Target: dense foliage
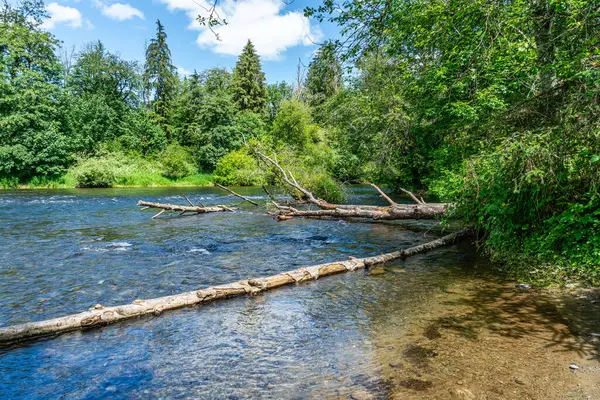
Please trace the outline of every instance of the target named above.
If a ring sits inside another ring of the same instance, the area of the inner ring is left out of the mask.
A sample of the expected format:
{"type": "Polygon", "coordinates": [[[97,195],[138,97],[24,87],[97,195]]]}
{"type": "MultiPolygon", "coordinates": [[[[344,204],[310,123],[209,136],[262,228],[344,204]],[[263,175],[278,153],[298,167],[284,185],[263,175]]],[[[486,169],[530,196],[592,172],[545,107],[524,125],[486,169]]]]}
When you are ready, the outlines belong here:
{"type": "Polygon", "coordinates": [[[573,277],[600,282],[600,0],[456,1],[434,0],[324,2],[321,6],[304,10],[307,15],[340,25],[342,38],[324,44],[316,51],[303,80],[299,75],[295,87],[283,82],[267,85],[257,52],[249,40],[232,72],[219,67],[180,78],[173,67],[165,27],[157,20],[157,32],[148,45],[144,65],[122,59],[98,42],[86,46],[70,62],[58,62],[59,41],[40,27],[46,15],[41,0],[25,0],[18,8],[5,4],[0,13],[0,184],[5,186],[56,181],[93,186],[207,181],[202,173],[213,173],[216,181],[229,185],[280,184],[276,174],[253,156],[252,148],[274,155],[304,185],[330,201],[343,201],[340,183],[372,181],[394,188],[407,187],[455,204],[452,216],[478,228],[485,249],[491,256],[519,274],[550,281],[573,277]]]}
{"type": "Polygon", "coordinates": [[[326,1],[316,9],[307,9],[305,13],[340,24],[345,37],[337,43],[337,48],[347,62],[356,68],[352,84],[330,101],[329,125],[335,132],[345,158],[359,161],[348,166],[351,175],[372,174],[381,181],[430,190],[447,200],[456,202],[455,216],[479,227],[488,253],[515,271],[530,273],[539,278],[562,277],[578,272],[581,277],[597,281],[600,277],[600,243],[597,231],[600,161],[599,101],[600,89],[600,2],[593,0],[468,1],[414,0],[398,2],[367,0],[340,4],[326,1]]]}

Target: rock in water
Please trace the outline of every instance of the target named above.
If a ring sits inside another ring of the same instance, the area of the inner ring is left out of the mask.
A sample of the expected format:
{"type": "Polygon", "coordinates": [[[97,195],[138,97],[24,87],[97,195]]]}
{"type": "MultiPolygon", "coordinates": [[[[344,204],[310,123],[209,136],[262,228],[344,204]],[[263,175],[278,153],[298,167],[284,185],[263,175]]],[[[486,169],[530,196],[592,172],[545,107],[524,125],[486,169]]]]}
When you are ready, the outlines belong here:
{"type": "Polygon", "coordinates": [[[356,400],[371,400],[375,398],[376,397],[372,394],[366,391],[362,390],[354,392],[353,392],[350,397],[351,399],[356,400]]]}
{"type": "Polygon", "coordinates": [[[368,271],[368,275],[380,275],[385,273],[385,271],[383,267],[378,267],[371,269],[368,271]]]}
{"type": "Polygon", "coordinates": [[[520,289],[530,289],[533,287],[529,284],[525,284],[519,283],[521,284],[517,284],[516,287],[520,289]]]}

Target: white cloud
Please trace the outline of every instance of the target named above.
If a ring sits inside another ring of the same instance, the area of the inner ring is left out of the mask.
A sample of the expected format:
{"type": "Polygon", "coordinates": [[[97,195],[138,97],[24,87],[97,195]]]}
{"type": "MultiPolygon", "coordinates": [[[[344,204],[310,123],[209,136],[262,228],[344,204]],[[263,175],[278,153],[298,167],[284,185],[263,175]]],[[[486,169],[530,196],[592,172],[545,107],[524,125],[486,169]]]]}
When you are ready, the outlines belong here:
{"type": "Polygon", "coordinates": [[[160,0],[172,11],[185,11],[191,21],[188,28],[200,31],[197,41],[198,46],[212,49],[216,54],[239,55],[248,39],[253,42],[258,53],[263,57],[270,60],[279,59],[284,51],[291,47],[299,45],[309,45],[321,39],[322,34],[318,26],[312,25],[309,19],[299,11],[284,12],[284,2],[280,0],[223,0],[217,8],[219,15],[227,21],[228,25],[219,26],[214,28],[220,40],[207,28],[200,25],[195,19],[200,15],[207,16],[207,9],[211,7],[203,0],[160,0]]]}
{"type": "Polygon", "coordinates": [[[82,27],[82,15],[78,9],[71,7],[61,5],[55,2],[53,2],[48,4],[46,8],[49,15],[49,18],[45,20],[42,26],[45,29],[53,29],[60,24],[64,24],[74,28],[78,28],[82,27]]]}
{"type": "Polygon", "coordinates": [[[193,74],[193,71],[188,70],[183,67],[179,66],[177,68],[177,72],[181,77],[185,77],[189,76],[193,74]]]}
{"type": "Polygon", "coordinates": [[[107,5],[101,1],[95,1],[96,5],[101,9],[102,14],[110,18],[115,20],[122,21],[128,20],[137,17],[144,20],[144,16],[143,12],[129,4],[117,3],[107,5]]]}

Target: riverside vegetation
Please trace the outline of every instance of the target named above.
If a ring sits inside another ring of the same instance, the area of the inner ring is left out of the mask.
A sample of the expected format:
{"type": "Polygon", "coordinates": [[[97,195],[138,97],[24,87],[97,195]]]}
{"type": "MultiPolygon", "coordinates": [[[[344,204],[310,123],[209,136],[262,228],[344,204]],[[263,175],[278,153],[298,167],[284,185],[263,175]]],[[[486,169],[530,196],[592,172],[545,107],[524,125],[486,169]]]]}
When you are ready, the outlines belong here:
{"type": "Polygon", "coordinates": [[[450,217],[479,229],[482,248],[511,274],[545,283],[579,280],[600,283],[600,25],[600,2],[596,0],[462,1],[351,1],[339,6],[328,0],[318,7],[305,9],[306,15],[338,24],[343,37],[320,46],[299,84],[266,84],[257,53],[249,40],[232,72],[215,68],[180,78],[172,64],[165,28],[158,20],[155,37],[150,40],[143,65],[112,53],[99,42],[88,45],[76,54],[65,52],[53,35],[40,28],[46,15],[41,0],[26,0],[17,7],[5,4],[0,13],[0,182],[5,188],[23,185],[100,187],[127,185],[207,184],[212,180],[227,185],[278,184],[278,176],[249,149],[277,155],[278,162],[290,169],[301,184],[319,197],[335,203],[344,199],[341,183],[371,181],[396,189],[405,187],[455,204],[450,217]]]}

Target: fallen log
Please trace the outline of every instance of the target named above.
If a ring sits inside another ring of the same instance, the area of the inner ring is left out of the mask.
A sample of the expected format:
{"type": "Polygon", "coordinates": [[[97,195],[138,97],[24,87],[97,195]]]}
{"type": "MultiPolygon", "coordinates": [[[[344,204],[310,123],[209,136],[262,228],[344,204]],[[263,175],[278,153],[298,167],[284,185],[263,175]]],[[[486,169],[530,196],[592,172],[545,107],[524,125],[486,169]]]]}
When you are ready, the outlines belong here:
{"type": "Polygon", "coordinates": [[[215,185],[223,190],[228,192],[232,195],[244,200],[256,206],[260,205],[259,204],[248,198],[239,194],[228,188],[217,183],[215,183],[215,185]]]}
{"type": "Polygon", "coordinates": [[[384,207],[367,205],[346,205],[330,203],[317,197],[308,190],[300,185],[290,170],[286,170],[274,159],[258,151],[253,150],[261,159],[275,168],[284,182],[294,190],[300,192],[306,201],[317,206],[320,210],[299,210],[292,207],[281,205],[274,199],[273,203],[278,210],[278,215],[291,216],[297,216],[313,218],[325,218],[330,217],[343,219],[348,218],[363,218],[377,220],[426,219],[438,219],[445,214],[449,205],[442,203],[429,204],[418,198],[410,191],[401,188],[416,204],[400,204],[395,202],[374,184],[370,183],[380,195],[389,205],[384,207]]]}
{"type": "Polygon", "coordinates": [[[236,211],[229,207],[223,205],[211,206],[198,206],[190,205],[190,206],[171,204],[167,204],[150,202],[139,200],[137,205],[145,208],[156,208],[162,210],[152,218],[154,219],[166,211],[176,211],[182,214],[188,212],[196,213],[200,214],[204,213],[221,212],[231,212],[236,211]]]}
{"type": "Polygon", "coordinates": [[[384,263],[396,259],[404,258],[435,249],[442,246],[448,245],[470,234],[470,230],[465,228],[427,243],[390,253],[364,258],[352,258],[346,261],[341,261],[300,268],[295,270],[267,277],[242,280],[228,284],[210,287],[180,294],[145,300],[136,300],[130,304],[118,306],[106,307],[99,304],[87,311],[72,315],[47,320],[0,328],[0,343],[5,344],[36,339],[41,337],[106,325],[146,315],[158,315],[164,311],[172,310],[246,294],[255,295],[263,291],[269,290],[286,285],[295,284],[318,279],[325,276],[367,268],[373,265],[384,263]]]}
{"type": "Polygon", "coordinates": [[[446,211],[446,204],[406,204],[390,207],[354,206],[344,207],[338,207],[331,209],[307,210],[299,210],[295,208],[274,203],[276,208],[279,210],[279,214],[292,217],[296,216],[314,218],[338,218],[342,219],[351,218],[363,218],[377,220],[425,219],[437,219],[443,216],[446,211]]]}

